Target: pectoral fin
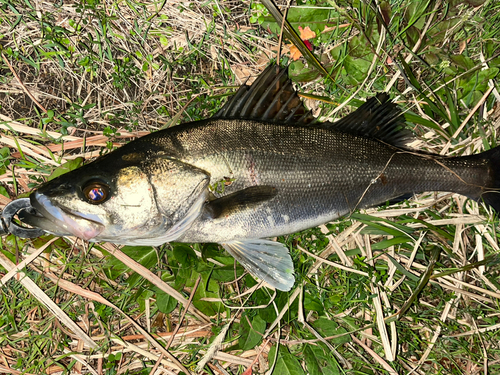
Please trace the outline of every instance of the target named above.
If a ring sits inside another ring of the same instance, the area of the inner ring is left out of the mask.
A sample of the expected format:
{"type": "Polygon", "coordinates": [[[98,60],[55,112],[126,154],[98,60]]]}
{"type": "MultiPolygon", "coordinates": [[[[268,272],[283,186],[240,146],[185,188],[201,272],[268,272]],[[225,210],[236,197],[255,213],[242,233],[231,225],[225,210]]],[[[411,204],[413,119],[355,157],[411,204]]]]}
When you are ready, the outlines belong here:
{"type": "Polygon", "coordinates": [[[230,214],[233,212],[242,210],[253,207],[274,197],[277,193],[277,189],[271,186],[253,186],[213,200],[206,205],[206,212],[213,218],[219,218],[230,214]]]}
{"type": "Polygon", "coordinates": [[[289,291],[293,286],[295,279],[293,275],[293,263],[288,250],[284,245],[278,242],[262,239],[250,239],[252,240],[232,241],[221,245],[252,274],[277,289],[283,291],[289,291]]]}

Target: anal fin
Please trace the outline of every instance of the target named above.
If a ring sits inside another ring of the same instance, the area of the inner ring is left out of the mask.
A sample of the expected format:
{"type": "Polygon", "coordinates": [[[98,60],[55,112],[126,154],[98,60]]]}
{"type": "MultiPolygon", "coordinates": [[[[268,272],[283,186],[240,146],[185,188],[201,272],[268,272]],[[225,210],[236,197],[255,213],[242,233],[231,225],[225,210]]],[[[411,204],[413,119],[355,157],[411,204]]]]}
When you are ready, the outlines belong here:
{"type": "Polygon", "coordinates": [[[250,240],[233,241],[221,244],[225,249],[253,275],[264,281],[271,286],[282,291],[289,291],[293,286],[295,279],[293,275],[293,263],[287,248],[281,243],[264,239],[248,239],[250,240]]]}

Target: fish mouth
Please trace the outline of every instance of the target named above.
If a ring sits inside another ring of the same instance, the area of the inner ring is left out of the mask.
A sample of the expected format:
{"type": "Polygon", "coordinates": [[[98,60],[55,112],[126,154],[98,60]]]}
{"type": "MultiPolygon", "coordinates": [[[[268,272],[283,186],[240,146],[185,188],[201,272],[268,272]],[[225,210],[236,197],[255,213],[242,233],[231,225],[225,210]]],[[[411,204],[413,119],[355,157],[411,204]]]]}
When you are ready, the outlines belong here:
{"type": "Polygon", "coordinates": [[[92,240],[102,232],[105,228],[104,224],[100,218],[96,215],[79,213],[63,207],[56,206],[44,195],[35,190],[30,196],[30,202],[32,206],[36,210],[36,214],[25,213],[22,218],[23,222],[32,226],[37,227],[50,233],[61,236],[75,236],[87,240],[92,240]]]}

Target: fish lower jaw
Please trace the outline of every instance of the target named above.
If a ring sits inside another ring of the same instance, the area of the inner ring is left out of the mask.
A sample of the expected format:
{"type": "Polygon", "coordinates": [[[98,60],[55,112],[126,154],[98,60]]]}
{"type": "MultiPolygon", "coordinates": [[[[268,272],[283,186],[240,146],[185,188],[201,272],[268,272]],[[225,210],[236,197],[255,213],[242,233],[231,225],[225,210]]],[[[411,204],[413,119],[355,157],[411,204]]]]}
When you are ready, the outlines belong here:
{"type": "Polygon", "coordinates": [[[64,207],[60,207],[53,204],[44,196],[36,192],[34,197],[30,197],[32,205],[43,218],[38,218],[34,217],[33,225],[37,226],[42,229],[48,232],[63,236],[74,236],[86,240],[92,240],[100,234],[106,228],[103,224],[94,220],[94,217],[90,218],[68,209],[64,207]]]}
{"type": "Polygon", "coordinates": [[[62,210],[65,213],[62,217],[62,221],[59,222],[62,228],[63,228],[73,236],[80,238],[87,241],[90,241],[96,238],[105,228],[103,224],[96,222],[80,216],[74,213],[72,213],[62,210]]]}
{"type": "Polygon", "coordinates": [[[88,241],[92,241],[104,230],[104,226],[98,223],[93,222],[76,216],[70,215],[64,216],[63,221],[53,221],[54,225],[54,228],[40,228],[56,235],[63,236],[74,236],[82,239],[88,241]]]}
{"type": "Polygon", "coordinates": [[[79,238],[89,241],[93,240],[96,237],[102,232],[103,228],[86,228],[83,230],[81,230],[77,228],[73,228],[73,235],[74,235],[79,238]]]}

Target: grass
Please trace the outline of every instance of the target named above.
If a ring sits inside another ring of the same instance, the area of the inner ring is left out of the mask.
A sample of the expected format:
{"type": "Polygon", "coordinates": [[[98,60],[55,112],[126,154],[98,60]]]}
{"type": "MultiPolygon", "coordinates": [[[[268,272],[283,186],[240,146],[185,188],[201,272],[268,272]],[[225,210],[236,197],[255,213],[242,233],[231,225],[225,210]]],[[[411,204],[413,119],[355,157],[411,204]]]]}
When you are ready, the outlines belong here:
{"type": "MultiPolygon", "coordinates": [[[[238,284],[233,282],[244,270],[217,246],[210,244],[168,244],[156,249],[123,247],[120,252],[109,244],[89,244],[73,239],[54,239],[49,236],[30,241],[3,236],[0,260],[4,273],[0,311],[0,373],[46,374],[170,374],[189,373],[225,374],[264,373],[271,369],[276,374],[494,374],[500,371],[499,318],[498,308],[500,300],[497,218],[483,206],[455,194],[421,193],[411,200],[361,212],[325,225],[279,239],[290,246],[298,282],[289,293],[253,288],[257,282],[245,274],[238,284]],[[138,261],[132,264],[122,253],[138,261]]],[[[51,2],[0,0],[0,143],[0,203],[5,204],[51,178],[136,137],[178,122],[201,120],[217,112],[227,96],[249,76],[256,76],[277,55],[280,26],[261,3],[243,1],[169,2],[102,2],[95,0],[51,2]]],[[[333,120],[353,110],[364,99],[387,89],[405,109],[411,126],[421,140],[417,148],[450,155],[472,154],[496,146],[499,121],[498,67],[500,62],[500,5],[493,1],[381,1],[378,10],[365,2],[308,0],[288,9],[288,19],[294,28],[309,26],[317,35],[311,39],[314,54],[332,78],[323,78],[302,58],[293,62],[286,42],[282,47],[282,63],[290,63],[290,74],[314,113],[333,120]]]]}

